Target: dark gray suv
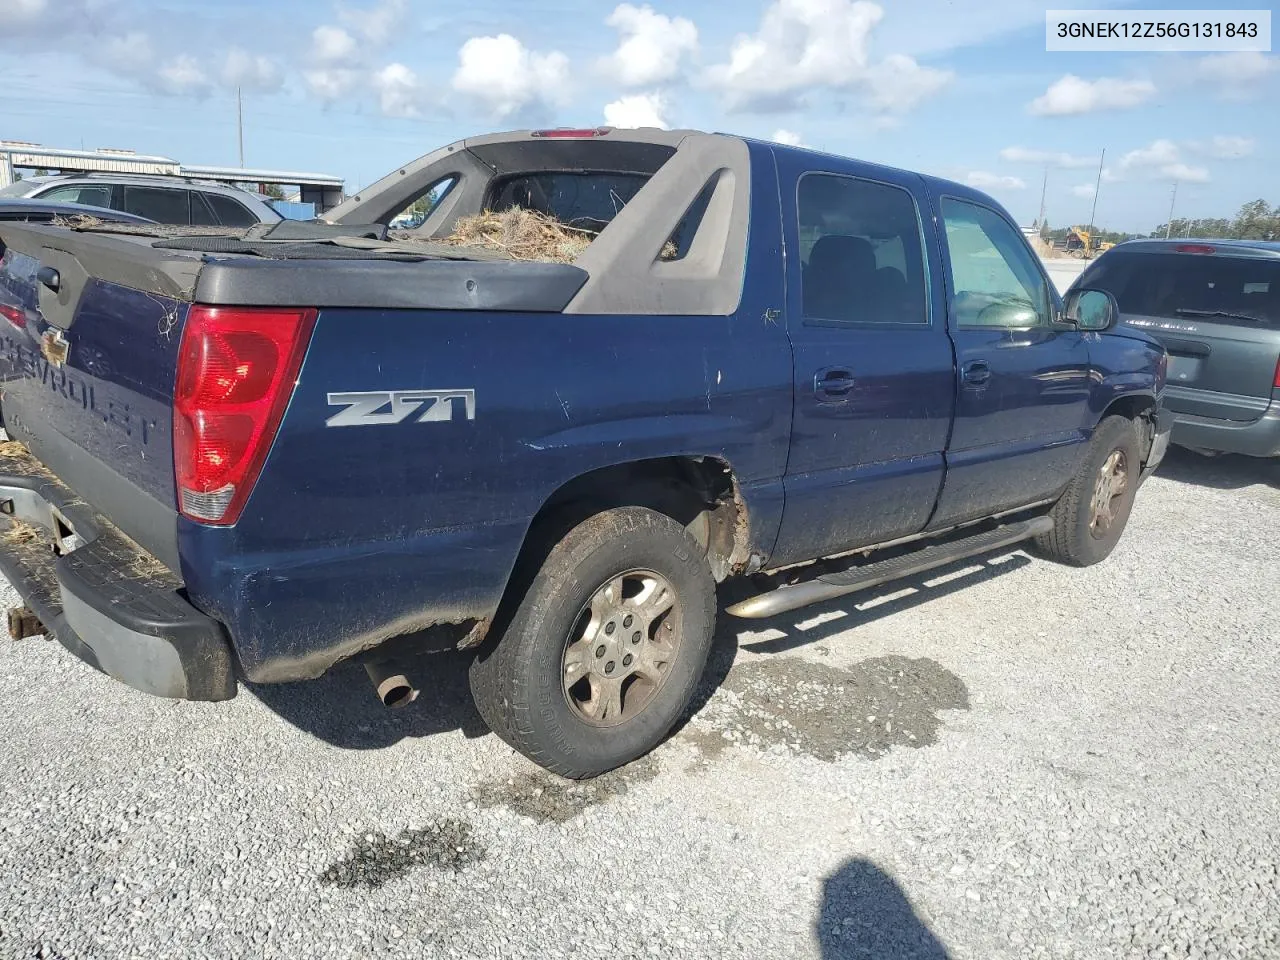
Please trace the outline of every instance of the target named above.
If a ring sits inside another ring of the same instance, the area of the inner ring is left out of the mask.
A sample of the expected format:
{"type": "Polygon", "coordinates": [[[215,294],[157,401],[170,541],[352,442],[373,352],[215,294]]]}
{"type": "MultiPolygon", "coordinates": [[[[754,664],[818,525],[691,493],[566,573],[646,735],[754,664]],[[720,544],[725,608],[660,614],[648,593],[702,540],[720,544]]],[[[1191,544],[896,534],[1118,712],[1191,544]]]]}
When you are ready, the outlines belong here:
{"type": "Polygon", "coordinates": [[[1189,448],[1262,457],[1280,457],[1280,242],[1215,240],[1144,240],[1125,242],[1100,256],[1072,286],[1107,291],[1114,295],[1121,310],[1121,322],[1143,329],[1167,347],[1169,362],[1165,406],[1175,413],[1172,442],[1189,448]]]}

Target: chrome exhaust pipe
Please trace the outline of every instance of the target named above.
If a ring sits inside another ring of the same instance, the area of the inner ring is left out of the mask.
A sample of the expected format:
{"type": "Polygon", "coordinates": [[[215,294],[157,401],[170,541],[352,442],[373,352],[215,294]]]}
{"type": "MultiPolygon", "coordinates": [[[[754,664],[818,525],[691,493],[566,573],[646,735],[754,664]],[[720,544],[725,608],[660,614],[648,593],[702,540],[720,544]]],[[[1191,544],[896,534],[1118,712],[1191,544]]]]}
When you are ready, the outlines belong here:
{"type": "Polygon", "coordinates": [[[407,705],[415,700],[419,692],[401,671],[400,673],[393,661],[371,661],[364,664],[367,673],[381,703],[387,708],[399,708],[407,705]]]}

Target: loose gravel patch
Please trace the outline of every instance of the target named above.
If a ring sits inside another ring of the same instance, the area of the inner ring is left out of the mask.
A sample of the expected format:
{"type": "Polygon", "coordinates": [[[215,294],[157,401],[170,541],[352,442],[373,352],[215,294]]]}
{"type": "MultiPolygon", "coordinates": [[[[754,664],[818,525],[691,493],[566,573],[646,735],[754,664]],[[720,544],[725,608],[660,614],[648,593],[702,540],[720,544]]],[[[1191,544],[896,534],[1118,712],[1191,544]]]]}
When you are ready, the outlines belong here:
{"type": "Polygon", "coordinates": [[[0,643],[0,958],[242,957],[337,958],[751,957],[967,960],[1280,957],[1280,664],[1274,620],[1280,515],[1280,465],[1177,453],[1142,490],[1125,539],[1106,565],[1073,571],[1017,552],[978,559],[910,581],[759,624],[722,619],[710,681],[686,724],[649,758],[590,784],[567,783],[537,770],[481,729],[465,695],[465,657],[442,653],[424,659],[423,696],[400,712],[381,709],[360,669],[343,667],[315,683],[246,690],[227,704],[187,704],[145,697],[104,678],[45,640],[0,643]]]}

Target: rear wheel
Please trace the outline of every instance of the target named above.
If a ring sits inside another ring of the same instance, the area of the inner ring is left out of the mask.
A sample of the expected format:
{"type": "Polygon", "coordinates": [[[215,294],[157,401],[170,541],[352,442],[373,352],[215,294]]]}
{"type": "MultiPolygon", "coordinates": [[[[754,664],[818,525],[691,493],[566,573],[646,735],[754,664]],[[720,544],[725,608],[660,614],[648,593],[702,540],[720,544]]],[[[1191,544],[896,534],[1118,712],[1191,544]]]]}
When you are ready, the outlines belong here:
{"type": "Polygon", "coordinates": [[[1127,523],[1137,489],[1141,460],[1138,429],[1132,421],[1118,415],[1102,420],[1095,432],[1086,457],[1078,473],[1050,513],[1055,523],[1053,531],[1035,539],[1038,549],[1051,559],[1075,566],[1088,566],[1104,560],[1112,552],[1127,523]]]}
{"type": "Polygon", "coordinates": [[[579,524],[551,549],[501,636],[475,658],[469,675],[478,710],[498,736],[538,764],[565,777],[592,777],[641,756],[659,743],[686,709],[706,662],[715,626],[715,587],[703,550],[676,520],[646,508],[628,507],[604,511],[579,524]]]}

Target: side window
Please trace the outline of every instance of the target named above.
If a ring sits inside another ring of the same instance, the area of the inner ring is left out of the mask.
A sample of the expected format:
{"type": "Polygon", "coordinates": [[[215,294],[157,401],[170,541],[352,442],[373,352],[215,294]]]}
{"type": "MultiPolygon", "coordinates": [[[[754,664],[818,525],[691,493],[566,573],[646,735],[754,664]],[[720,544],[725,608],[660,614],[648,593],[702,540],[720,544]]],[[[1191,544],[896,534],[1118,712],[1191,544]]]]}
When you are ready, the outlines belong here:
{"type": "Polygon", "coordinates": [[[941,203],[953,282],[952,307],[959,327],[1024,328],[1049,325],[1051,321],[1051,299],[1047,281],[1019,232],[1000,216],[986,207],[946,197],[941,203]]]}
{"type": "Polygon", "coordinates": [[[807,174],[798,185],[798,209],[802,272],[802,301],[804,318],[845,322],[928,324],[927,289],[921,228],[914,199],[905,189],[887,184],[827,174],[807,174]]]}
{"type": "Polygon", "coordinates": [[[110,187],[106,185],[66,185],[40,194],[40,199],[56,202],[66,202],[90,205],[101,207],[110,207],[110,187]]]}
{"type": "Polygon", "coordinates": [[[233,199],[219,194],[201,194],[212,207],[221,225],[239,227],[255,225],[259,221],[242,205],[233,199]]]}
{"type": "Polygon", "coordinates": [[[404,208],[389,219],[389,226],[394,229],[414,230],[421,226],[439,204],[457,183],[457,176],[449,176],[435,183],[404,208]]]}
{"type": "Polygon", "coordinates": [[[161,223],[186,225],[190,223],[190,215],[187,190],[131,186],[124,186],[124,211],[161,223]]]}
{"type": "Polygon", "coordinates": [[[206,200],[204,194],[193,190],[190,194],[191,212],[191,221],[192,225],[209,226],[217,226],[220,222],[206,200]]]}

